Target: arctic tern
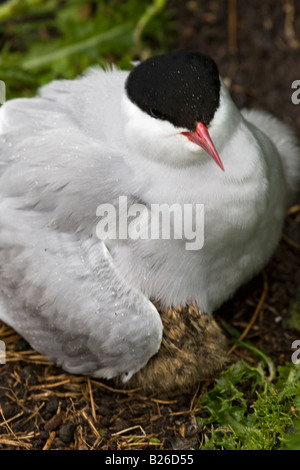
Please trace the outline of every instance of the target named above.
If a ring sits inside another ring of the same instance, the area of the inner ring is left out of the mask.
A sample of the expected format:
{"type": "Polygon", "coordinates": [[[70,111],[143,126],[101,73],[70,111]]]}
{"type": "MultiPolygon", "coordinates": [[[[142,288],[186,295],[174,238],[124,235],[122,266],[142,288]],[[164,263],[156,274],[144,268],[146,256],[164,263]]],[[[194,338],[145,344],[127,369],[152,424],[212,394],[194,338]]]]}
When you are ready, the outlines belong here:
{"type": "Polygon", "coordinates": [[[160,350],[163,331],[163,322],[154,302],[166,309],[194,303],[202,312],[212,313],[234,294],[237,289],[257,274],[270,259],[280,239],[287,206],[298,184],[300,161],[296,138],[288,126],[262,111],[237,110],[212,58],[196,51],[176,51],[148,59],[127,72],[113,67],[109,69],[92,68],[75,80],[58,80],[42,87],[35,98],[12,99],[0,108],[0,319],[13,327],[36,349],[70,372],[108,378],[120,376],[126,382],[160,350]],[[204,246],[199,250],[185,250],[185,239],[99,239],[96,233],[98,205],[109,203],[117,208],[119,196],[126,196],[129,204],[204,204],[204,246]]]}

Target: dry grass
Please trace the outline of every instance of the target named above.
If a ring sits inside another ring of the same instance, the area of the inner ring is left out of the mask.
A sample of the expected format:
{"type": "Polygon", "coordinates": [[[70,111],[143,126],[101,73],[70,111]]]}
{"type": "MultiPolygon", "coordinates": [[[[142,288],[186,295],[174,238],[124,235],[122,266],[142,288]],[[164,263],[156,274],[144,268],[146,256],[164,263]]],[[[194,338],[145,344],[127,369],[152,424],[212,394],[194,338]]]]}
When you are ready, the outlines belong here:
{"type": "Polygon", "coordinates": [[[138,389],[125,390],[116,388],[111,383],[65,373],[29,347],[14,330],[0,322],[0,336],[6,343],[6,364],[0,366],[0,449],[73,449],[77,450],[110,449],[140,449],[151,448],[160,449],[172,446],[169,439],[178,442],[182,439],[187,446],[187,439],[194,436],[191,430],[196,429],[195,414],[198,410],[195,406],[197,391],[196,395],[184,396],[175,399],[161,398],[154,395],[148,396],[138,389]]]}

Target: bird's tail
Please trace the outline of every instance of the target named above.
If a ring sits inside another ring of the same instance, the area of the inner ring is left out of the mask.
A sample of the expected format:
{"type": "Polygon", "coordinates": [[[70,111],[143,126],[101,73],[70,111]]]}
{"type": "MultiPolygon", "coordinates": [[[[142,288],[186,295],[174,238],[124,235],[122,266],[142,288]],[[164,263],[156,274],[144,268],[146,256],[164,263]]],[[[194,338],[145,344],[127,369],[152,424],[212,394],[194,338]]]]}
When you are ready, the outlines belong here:
{"type": "Polygon", "coordinates": [[[280,155],[284,172],[289,195],[289,200],[291,200],[296,192],[300,190],[300,148],[296,136],[293,131],[289,126],[266,112],[254,110],[243,109],[242,113],[245,119],[265,133],[276,146],[280,155]]]}

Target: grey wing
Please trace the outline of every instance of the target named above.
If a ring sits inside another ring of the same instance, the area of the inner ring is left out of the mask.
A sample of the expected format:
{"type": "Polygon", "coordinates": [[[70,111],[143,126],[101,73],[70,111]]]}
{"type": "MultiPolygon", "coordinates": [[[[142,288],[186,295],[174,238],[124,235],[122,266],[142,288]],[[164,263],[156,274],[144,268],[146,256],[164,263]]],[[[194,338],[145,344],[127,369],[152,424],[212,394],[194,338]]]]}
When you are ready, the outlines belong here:
{"type": "MultiPolygon", "coordinates": [[[[92,94],[87,93],[90,81],[83,80],[70,83],[55,83],[44,90],[38,98],[15,100],[2,106],[0,117],[0,318],[13,327],[39,351],[61,364],[67,371],[109,377],[120,375],[125,379],[141,368],[159,348],[162,334],[162,324],[158,312],[149,300],[139,292],[133,289],[120,277],[105,246],[94,234],[97,207],[100,203],[113,202],[121,189],[121,180],[126,178],[126,170],[118,153],[104,139],[104,134],[97,135],[97,122],[90,128],[89,123],[94,116],[92,94]],[[76,96],[84,108],[86,126],[92,133],[88,134],[80,124],[83,107],[66,107],[76,96]]],[[[124,80],[123,74],[114,85],[120,96],[120,85],[124,80]]],[[[95,86],[104,74],[96,72],[94,78],[95,86]]],[[[113,82],[113,75],[104,79],[113,82]]],[[[98,96],[98,107],[103,100],[98,96]]]]}
{"type": "Polygon", "coordinates": [[[150,357],[157,352],[160,346],[162,333],[162,325],[160,317],[153,304],[139,292],[131,289],[115,270],[112,261],[104,243],[93,237],[83,242],[74,235],[58,233],[45,229],[41,231],[23,227],[17,213],[9,212],[2,202],[0,206],[0,319],[13,327],[37,350],[56,362],[69,372],[94,375],[108,378],[120,375],[125,380],[145,365],[150,357]],[[16,222],[7,224],[7,217],[13,218],[16,222]],[[15,227],[20,222],[22,227],[15,227]]]}

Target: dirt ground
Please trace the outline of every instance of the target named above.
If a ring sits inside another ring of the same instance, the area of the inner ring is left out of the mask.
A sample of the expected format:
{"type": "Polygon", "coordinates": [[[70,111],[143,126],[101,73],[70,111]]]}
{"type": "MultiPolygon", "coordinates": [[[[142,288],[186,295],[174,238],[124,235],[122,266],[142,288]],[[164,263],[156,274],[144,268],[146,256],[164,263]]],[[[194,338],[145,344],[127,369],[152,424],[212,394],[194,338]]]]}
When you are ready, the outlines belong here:
{"type": "MultiPolygon", "coordinates": [[[[198,427],[195,416],[197,412],[197,398],[208,383],[201,383],[198,388],[183,395],[172,397],[153,395],[147,396],[141,391],[116,389],[111,382],[100,381],[70,375],[43,360],[41,356],[30,349],[25,341],[4,325],[0,325],[1,338],[7,342],[8,362],[0,367],[0,401],[2,408],[0,420],[0,449],[200,449],[205,431],[198,427]]],[[[181,2],[170,0],[169,7],[174,16],[176,32],[175,48],[196,48],[214,57],[238,107],[253,107],[266,110],[290,124],[300,137],[300,105],[294,105],[291,100],[291,83],[300,77],[300,1],[256,0],[249,2],[194,0],[181,2]]],[[[300,332],[283,327],[283,323],[290,313],[293,306],[300,304],[300,195],[286,218],[283,238],[271,261],[264,271],[244,287],[216,313],[216,318],[222,326],[231,325],[242,332],[249,323],[263,293],[265,298],[257,319],[247,336],[258,348],[262,348],[274,361],[276,365],[291,360],[291,341],[300,337],[300,332]]],[[[244,352],[237,349],[231,359],[243,357],[251,362],[244,352]]]]}

